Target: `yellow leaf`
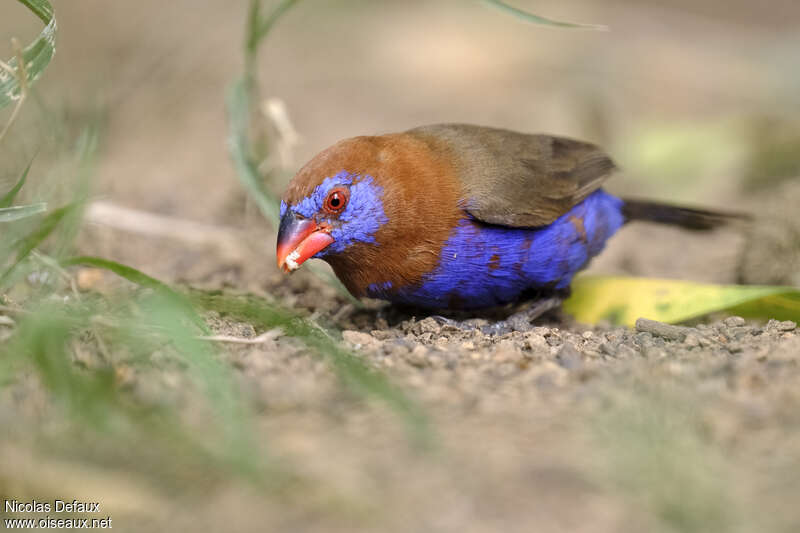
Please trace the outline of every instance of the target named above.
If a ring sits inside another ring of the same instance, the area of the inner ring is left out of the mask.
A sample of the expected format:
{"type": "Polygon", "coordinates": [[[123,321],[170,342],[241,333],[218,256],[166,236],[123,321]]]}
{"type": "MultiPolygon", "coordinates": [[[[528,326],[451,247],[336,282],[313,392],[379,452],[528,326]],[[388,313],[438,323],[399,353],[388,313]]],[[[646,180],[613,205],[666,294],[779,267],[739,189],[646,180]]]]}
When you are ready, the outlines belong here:
{"type": "Polygon", "coordinates": [[[772,318],[797,321],[800,317],[800,290],[791,287],[773,286],[719,285],[677,280],[608,276],[581,276],[572,285],[572,296],[564,303],[564,309],[579,321],[591,324],[605,319],[614,324],[633,326],[637,318],[641,317],[671,323],[681,322],[715,312],[723,311],[751,318],[772,318]]]}

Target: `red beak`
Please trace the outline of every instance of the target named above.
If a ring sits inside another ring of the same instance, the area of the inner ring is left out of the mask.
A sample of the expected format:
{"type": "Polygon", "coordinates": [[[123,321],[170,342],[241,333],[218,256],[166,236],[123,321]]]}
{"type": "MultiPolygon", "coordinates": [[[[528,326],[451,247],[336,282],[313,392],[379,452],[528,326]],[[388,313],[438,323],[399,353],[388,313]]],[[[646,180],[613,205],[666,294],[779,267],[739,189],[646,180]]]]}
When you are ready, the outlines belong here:
{"type": "Polygon", "coordinates": [[[297,269],[304,262],[335,241],[328,232],[328,228],[321,227],[313,220],[298,217],[294,212],[287,211],[281,219],[277,241],[277,266],[287,272],[291,272],[297,269]]]}

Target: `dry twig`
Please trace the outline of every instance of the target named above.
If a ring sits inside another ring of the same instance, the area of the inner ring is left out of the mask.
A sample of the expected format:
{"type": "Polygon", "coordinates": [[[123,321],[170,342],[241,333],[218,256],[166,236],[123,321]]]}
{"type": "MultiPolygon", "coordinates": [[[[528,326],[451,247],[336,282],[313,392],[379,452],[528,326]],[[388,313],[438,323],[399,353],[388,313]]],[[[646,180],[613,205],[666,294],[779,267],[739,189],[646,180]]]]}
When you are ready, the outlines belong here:
{"type": "Polygon", "coordinates": [[[128,232],[147,236],[174,239],[188,244],[217,247],[224,255],[233,259],[241,258],[243,251],[243,236],[241,232],[233,228],[215,226],[187,220],[124,207],[105,201],[97,201],[89,205],[85,217],[88,222],[128,232]]]}
{"type": "Polygon", "coordinates": [[[209,341],[245,344],[259,344],[273,340],[283,335],[285,333],[279,328],[274,328],[258,336],[249,338],[223,335],[203,336],[198,337],[198,339],[209,341]]]}

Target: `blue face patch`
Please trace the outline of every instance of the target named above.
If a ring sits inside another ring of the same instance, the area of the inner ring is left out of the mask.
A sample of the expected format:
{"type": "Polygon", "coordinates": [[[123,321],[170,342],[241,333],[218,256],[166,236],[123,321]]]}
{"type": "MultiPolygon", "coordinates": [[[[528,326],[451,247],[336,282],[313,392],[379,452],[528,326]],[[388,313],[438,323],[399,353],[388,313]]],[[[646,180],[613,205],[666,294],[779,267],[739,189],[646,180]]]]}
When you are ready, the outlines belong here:
{"type": "Polygon", "coordinates": [[[452,232],[442,249],[438,266],[416,286],[399,287],[393,292],[374,287],[371,295],[423,307],[434,308],[459,307],[468,309],[499,305],[517,300],[527,289],[568,287],[575,273],[584,267],[590,259],[601,251],[607,239],[620,228],[624,220],[621,213],[622,201],[602,191],[596,191],[551,224],[542,228],[515,228],[484,224],[466,215],[452,232]]]}
{"type": "Polygon", "coordinates": [[[311,194],[293,206],[286,206],[282,201],[281,216],[289,209],[305,217],[329,224],[333,228],[330,233],[334,240],[331,245],[317,253],[314,257],[320,258],[332,253],[340,253],[356,242],[375,243],[374,235],[388,220],[382,206],[383,188],[376,184],[372,176],[351,174],[342,170],[337,175],[327,178],[313,190],[311,194]],[[350,194],[346,208],[337,216],[330,216],[323,209],[323,203],[331,189],[340,186],[348,186],[350,194]]]}

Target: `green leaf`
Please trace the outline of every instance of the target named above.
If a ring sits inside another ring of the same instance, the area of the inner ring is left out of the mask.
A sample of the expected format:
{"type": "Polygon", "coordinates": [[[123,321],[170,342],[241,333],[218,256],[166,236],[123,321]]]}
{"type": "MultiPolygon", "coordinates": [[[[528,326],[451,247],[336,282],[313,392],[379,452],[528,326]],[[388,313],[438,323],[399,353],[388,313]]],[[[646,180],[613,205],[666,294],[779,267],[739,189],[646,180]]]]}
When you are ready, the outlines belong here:
{"type": "Polygon", "coordinates": [[[0,200],[0,208],[6,208],[11,206],[16,198],[17,195],[25,183],[30,169],[33,162],[32,160],[27,166],[23,172],[19,180],[10,191],[3,196],[0,200]]]}
{"type": "Polygon", "coordinates": [[[681,322],[717,312],[723,312],[751,318],[789,320],[800,321],[800,290],[792,287],[772,286],[718,285],[677,280],[604,276],[581,276],[573,284],[571,297],[564,303],[564,309],[579,321],[592,324],[604,320],[617,324],[633,326],[637,318],[642,317],[669,323],[681,322]]]}
{"type": "Polygon", "coordinates": [[[0,222],[9,222],[29,217],[46,211],[47,204],[43,202],[28,205],[0,208],[0,222]]]}
{"type": "Polygon", "coordinates": [[[57,228],[64,218],[77,208],[76,204],[69,204],[52,212],[40,221],[38,225],[27,235],[21,238],[12,245],[11,249],[16,251],[16,257],[11,265],[0,277],[0,287],[4,284],[17,266],[57,228]]]}
{"type": "MultiPolygon", "coordinates": [[[[26,81],[28,87],[38,79],[50,62],[55,52],[55,44],[57,27],[52,6],[47,0],[17,0],[30,10],[44,22],[45,27],[36,40],[21,52],[25,62],[27,76],[26,81]]],[[[0,68],[0,109],[8,105],[20,97],[21,91],[19,76],[15,76],[0,68]]],[[[19,72],[16,57],[6,62],[15,72],[19,72]]]]}
{"type": "Polygon", "coordinates": [[[608,27],[604,25],[573,23],[554,20],[530,13],[510,5],[500,0],[481,0],[482,3],[488,6],[499,10],[523,21],[539,25],[551,26],[569,28],[589,29],[603,31],[607,31],[608,27]]]}

